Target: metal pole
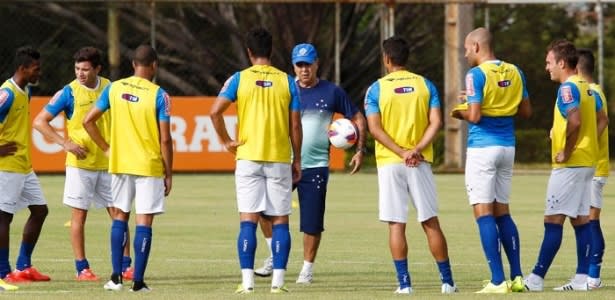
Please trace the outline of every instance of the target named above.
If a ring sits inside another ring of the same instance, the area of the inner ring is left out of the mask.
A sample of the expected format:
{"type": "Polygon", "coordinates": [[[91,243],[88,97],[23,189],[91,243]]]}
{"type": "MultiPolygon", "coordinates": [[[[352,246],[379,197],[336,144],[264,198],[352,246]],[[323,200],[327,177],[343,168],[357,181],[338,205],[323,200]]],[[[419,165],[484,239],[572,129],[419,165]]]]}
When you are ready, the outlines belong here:
{"type": "Polygon", "coordinates": [[[604,24],[603,9],[601,1],[597,0],[597,3],[595,8],[597,15],[597,25],[598,47],[598,82],[602,87],[604,84],[604,72],[603,68],[604,62],[604,24]]]}
{"type": "Polygon", "coordinates": [[[488,4],[485,4],[484,9],[484,26],[488,31],[490,28],[490,10],[488,4]]]}
{"type": "Polygon", "coordinates": [[[151,47],[155,49],[156,47],[156,23],[155,19],[156,13],[156,2],[157,1],[153,0],[150,3],[150,41],[151,47]]]}
{"type": "Polygon", "coordinates": [[[341,78],[341,53],[340,55],[341,47],[341,40],[340,36],[341,28],[341,5],[339,1],[336,1],[335,6],[335,47],[334,51],[335,69],[335,83],[340,86],[341,78]]]}

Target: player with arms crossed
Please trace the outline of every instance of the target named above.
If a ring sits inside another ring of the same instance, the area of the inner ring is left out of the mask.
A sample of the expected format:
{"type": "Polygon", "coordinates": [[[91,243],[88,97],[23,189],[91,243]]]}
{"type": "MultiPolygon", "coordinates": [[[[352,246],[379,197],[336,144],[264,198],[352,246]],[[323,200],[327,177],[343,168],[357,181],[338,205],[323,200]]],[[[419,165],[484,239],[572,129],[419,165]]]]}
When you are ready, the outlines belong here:
{"type": "Polygon", "coordinates": [[[468,121],[467,156],[465,170],[465,182],[468,196],[478,226],[481,243],[491,272],[491,280],[478,293],[508,293],[510,289],[515,292],[522,292],[524,288],[520,259],[520,245],[517,227],[511,216],[509,205],[515,150],[514,115],[529,118],[531,114],[531,107],[523,73],[516,66],[497,59],[493,51],[493,38],[490,32],[484,28],[477,28],[467,35],[464,44],[466,58],[471,67],[466,76],[466,91],[461,95],[467,99],[467,110],[454,111],[453,117],[468,121]],[[505,280],[503,265],[500,250],[500,242],[506,252],[510,267],[510,283],[505,280]]]}
{"type": "Polygon", "coordinates": [[[598,157],[598,138],[609,123],[600,100],[595,98],[588,82],[576,74],[578,56],[575,46],[566,40],[556,40],[549,45],[546,60],[546,68],[552,80],[561,84],[558,90],[554,111],[551,133],[552,145],[552,169],[547,188],[544,217],[544,235],[537,261],[531,273],[524,281],[527,291],[542,291],[545,277],[561,245],[563,232],[563,224],[568,216],[575,232],[577,251],[577,265],[576,274],[568,283],[553,289],[557,291],[588,291],[589,252],[591,243],[591,230],[589,222],[591,195],[591,183],[595,170],[595,163],[598,157]]]}
{"type": "MultiPolygon", "coordinates": [[[[591,233],[591,246],[590,259],[588,273],[588,289],[596,289],[602,287],[602,283],[600,277],[601,265],[605,247],[605,243],[600,224],[600,216],[603,200],[603,188],[607,181],[610,169],[609,159],[608,130],[607,126],[599,137],[598,144],[599,154],[596,167],[596,171],[592,180],[590,210],[589,221],[591,233]]],[[[578,75],[588,82],[595,96],[599,98],[602,105],[602,110],[608,118],[607,105],[605,95],[601,87],[594,80],[593,76],[595,61],[593,53],[588,49],[578,49],[577,53],[579,57],[577,65],[577,69],[578,75]]]]}
{"type": "Polygon", "coordinates": [[[132,61],[134,75],[114,82],[107,86],[94,106],[83,120],[83,125],[92,139],[109,157],[109,173],[111,173],[111,188],[114,208],[117,208],[111,228],[111,253],[112,273],[111,278],[104,286],[105,290],[118,291],[122,289],[122,266],[123,250],[127,242],[128,221],[132,206],[133,198],[135,203],[136,225],[133,244],[135,257],[132,291],[146,292],[150,290],[144,281],[144,274],[147,266],[152,240],[152,226],[155,215],[164,213],[164,202],[172,187],[172,170],[173,150],[170,129],[170,97],[161,87],[152,82],[158,67],[158,57],[156,52],[151,46],[141,45],[135,49],[132,61]],[[110,113],[111,124],[109,144],[103,137],[96,123],[108,109],[110,113]]]}
{"type": "Polygon", "coordinates": [[[405,67],[409,54],[409,47],[407,41],[400,37],[392,37],[382,42],[383,62],[388,74],[371,85],[367,91],[365,99],[366,112],[369,129],[376,141],[376,159],[378,171],[379,201],[379,219],[389,224],[389,245],[397,275],[399,286],[395,292],[399,294],[411,294],[412,290],[407,258],[408,250],[405,232],[408,215],[408,205],[410,201],[417,210],[417,219],[421,224],[426,236],[430,250],[437,264],[442,282],[441,292],[446,294],[457,292],[450,267],[446,240],[440,226],[437,215],[438,207],[436,189],[431,167],[433,159],[433,148],[432,143],[442,122],[441,117],[440,102],[436,88],[429,80],[420,75],[409,72],[405,67]]]}
{"type": "MultiPolygon", "coordinates": [[[[111,187],[111,175],[107,173],[108,165],[108,159],[105,154],[91,139],[83,127],[82,123],[83,119],[103,90],[110,82],[105,78],[98,75],[101,69],[101,54],[99,50],[93,47],[85,47],[78,50],[73,56],[76,79],[71,82],[55,94],[47,105],[39,112],[34,121],[33,126],[46,137],[62,147],[67,152],[66,161],[66,173],[63,203],[71,208],[72,212],[71,222],[71,243],[75,257],[76,277],[77,281],[95,281],[99,278],[93,273],[85,254],[85,248],[84,227],[90,205],[100,208],[105,207],[112,219],[116,209],[112,206],[111,187]],[[66,114],[67,138],[57,133],[50,123],[62,111],[66,114]]],[[[128,243],[124,250],[123,265],[123,278],[133,279],[128,243]]],[[[97,123],[103,137],[108,141],[110,128],[110,116],[106,112],[97,123]]]]}
{"type": "MultiPolygon", "coordinates": [[[[301,119],[303,134],[301,160],[302,177],[297,186],[300,210],[300,231],[304,233],[303,240],[303,250],[304,259],[303,266],[296,283],[309,284],[313,282],[313,267],[324,229],[325,204],[329,174],[329,151],[330,147],[327,133],[327,129],[335,113],[342,113],[346,119],[351,119],[358,129],[359,135],[355,153],[349,163],[352,167],[351,174],[356,173],[361,167],[364,153],[366,121],[362,114],[352,103],[345,91],[336,85],[326,80],[319,79],[317,76],[319,61],[316,48],[310,44],[297,44],[292,51],[292,61],[301,102],[301,119]]],[[[271,222],[266,218],[260,218],[260,224],[269,246],[271,239],[271,222]]],[[[265,260],[265,264],[262,268],[255,270],[255,274],[261,276],[267,276],[271,274],[271,258],[265,260]]]]}
{"type": "Polygon", "coordinates": [[[211,109],[211,119],[219,138],[227,150],[236,155],[236,165],[235,174],[237,201],[240,220],[240,229],[237,241],[237,247],[242,277],[242,282],[235,292],[241,294],[254,292],[254,260],[256,248],[256,227],[262,213],[272,219],[273,274],[270,293],[284,293],[288,291],[283,282],[291,245],[291,240],[288,222],[291,211],[291,190],[293,182],[298,182],[301,176],[301,144],[302,138],[299,100],[293,78],[271,65],[272,36],[266,29],[258,28],[249,31],[246,36],[245,43],[252,66],[233,75],[226,81],[211,109]],[[236,141],[230,138],[224,122],[223,114],[233,102],[237,104],[238,136],[236,141]]]}

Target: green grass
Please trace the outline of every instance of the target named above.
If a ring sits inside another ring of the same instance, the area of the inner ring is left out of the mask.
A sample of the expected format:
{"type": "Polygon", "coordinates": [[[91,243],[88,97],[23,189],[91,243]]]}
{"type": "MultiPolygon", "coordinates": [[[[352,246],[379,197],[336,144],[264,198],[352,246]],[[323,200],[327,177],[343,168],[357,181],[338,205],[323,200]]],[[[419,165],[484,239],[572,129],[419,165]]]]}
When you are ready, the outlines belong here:
{"type": "MultiPolygon", "coordinates": [[[[19,291],[9,293],[14,298],[32,299],[102,299],[131,298],[166,299],[216,299],[239,298],[232,293],[241,279],[235,247],[238,228],[233,175],[176,175],[173,190],[167,202],[167,213],[155,218],[153,243],[146,279],[153,291],[149,294],[131,294],[126,290],[119,293],[103,292],[102,283],[80,283],[74,281],[74,266],[68,231],[63,225],[70,217],[70,210],[61,204],[64,176],[39,176],[50,207],[50,213],[33,257],[33,265],[52,276],[52,282],[23,285],[19,291]]],[[[302,264],[302,237],[298,230],[298,212],[294,210],[291,220],[292,247],[287,276],[290,297],[300,299],[392,299],[396,281],[387,242],[387,226],[377,220],[377,174],[350,175],[335,172],[330,179],[325,231],[315,266],[315,282],[310,286],[299,286],[294,283],[302,264]]],[[[436,175],[440,206],[440,220],[447,239],[455,280],[461,292],[454,299],[501,298],[473,294],[489,276],[473,217],[465,194],[463,176],[456,174],[436,175]]],[[[535,261],[543,234],[542,216],[548,172],[534,172],[526,175],[515,175],[513,182],[512,211],[521,235],[523,271],[527,274],[535,261]]],[[[449,299],[439,294],[440,284],[436,267],[426,245],[425,237],[412,211],[408,228],[410,270],[416,297],[423,299],[449,299]]],[[[576,262],[574,235],[571,227],[566,225],[562,247],[546,279],[544,293],[507,295],[502,297],[521,299],[587,298],[587,293],[568,293],[564,295],[550,291],[552,287],[562,284],[574,274],[576,262]]],[[[93,270],[105,280],[110,272],[109,253],[109,220],[103,210],[92,211],[87,224],[86,250],[93,270]]],[[[615,196],[614,184],[607,184],[605,189],[606,209],[601,220],[608,247],[615,227],[615,211],[608,205],[615,196]]],[[[607,248],[602,275],[608,287],[590,292],[593,299],[613,298],[615,274],[607,248]]],[[[11,261],[14,265],[19,245],[21,230],[28,211],[22,211],[15,216],[11,238],[11,261]]],[[[269,294],[269,279],[256,278],[256,293],[249,298],[275,298],[269,294]]],[[[267,252],[260,234],[256,265],[260,265],[267,252]]]]}

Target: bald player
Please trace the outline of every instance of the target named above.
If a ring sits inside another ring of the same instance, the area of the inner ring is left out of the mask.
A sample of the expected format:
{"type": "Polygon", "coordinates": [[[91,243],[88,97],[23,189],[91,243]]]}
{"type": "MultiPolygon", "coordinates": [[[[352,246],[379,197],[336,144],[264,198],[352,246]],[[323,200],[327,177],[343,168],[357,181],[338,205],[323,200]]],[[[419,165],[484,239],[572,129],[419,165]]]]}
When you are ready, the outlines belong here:
{"type": "Polygon", "coordinates": [[[467,100],[468,110],[454,112],[453,116],[468,122],[467,154],[465,172],[465,181],[468,197],[477,223],[482,245],[491,273],[491,280],[479,293],[507,293],[511,291],[520,292],[524,290],[523,280],[520,262],[519,235],[509,209],[509,202],[515,150],[514,119],[515,114],[527,119],[531,114],[531,107],[523,73],[519,68],[512,64],[497,59],[493,50],[493,37],[486,28],[477,28],[468,34],[465,40],[465,56],[471,68],[466,75],[465,90],[462,94],[467,100]],[[500,243],[506,252],[510,266],[510,282],[506,282],[500,250],[500,243]]]}

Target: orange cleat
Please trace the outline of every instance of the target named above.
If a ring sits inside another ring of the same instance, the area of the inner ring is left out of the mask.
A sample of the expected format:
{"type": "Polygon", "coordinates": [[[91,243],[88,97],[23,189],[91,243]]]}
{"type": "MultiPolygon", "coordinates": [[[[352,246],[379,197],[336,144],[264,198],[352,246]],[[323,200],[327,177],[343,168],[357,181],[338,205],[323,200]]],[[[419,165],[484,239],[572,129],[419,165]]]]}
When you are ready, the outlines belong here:
{"type": "MultiPolygon", "coordinates": [[[[30,281],[50,281],[50,277],[41,273],[33,267],[29,267],[25,269],[20,271],[21,270],[15,270],[9,274],[6,278],[9,278],[9,276],[18,280],[21,280],[21,282],[30,281]]],[[[19,282],[17,281],[12,281],[15,282],[19,282]]]]}
{"type": "Polygon", "coordinates": [[[122,273],[122,278],[125,280],[133,280],[134,274],[134,269],[133,267],[129,267],[124,271],[122,273]]]}
{"type": "Polygon", "coordinates": [[[83,270],[77,274],[76,280],[79,281],[97,281],[100,279],[91,271],[92,270],[88,268],[83,270]]]}
{"type": "Polygon", "coordinates": [[[5,278],[2,279],[7,283],[16,284],[25,283],[29,283],[33,281],[31,280],[25,276],[23,276],[22,272],[15,270],[15,271],[8,273],[5,278]]]}

